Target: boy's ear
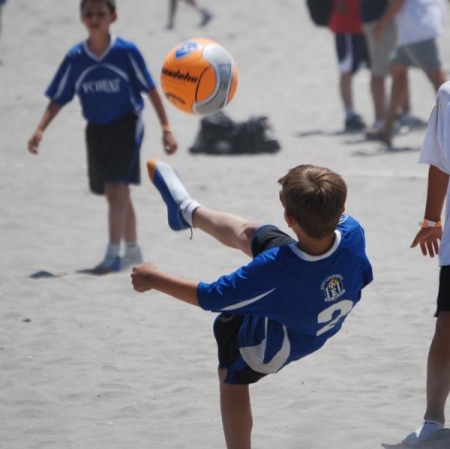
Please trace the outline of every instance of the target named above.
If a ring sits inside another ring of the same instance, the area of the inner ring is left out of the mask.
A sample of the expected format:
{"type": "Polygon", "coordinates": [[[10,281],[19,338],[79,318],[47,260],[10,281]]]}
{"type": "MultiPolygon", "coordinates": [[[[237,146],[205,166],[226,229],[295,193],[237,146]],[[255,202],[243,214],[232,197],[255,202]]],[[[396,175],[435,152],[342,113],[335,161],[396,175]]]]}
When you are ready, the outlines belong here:
{"type": "Polygon", "coordinates": [[[286,209],[284,212],[284,217],[287,224],[289,228],[293,228],[292,227],[296,222],[293,216],[287,212],[286,213],[286,209]]]}
{"type": "Polygon", "coordinates": [[[282,191],[279,192],[279,197],[280,201],[283,206],[284,207],[285,207],[285,203],[284,196],[282,191]]]}
{"type": "Polygon", "coordinates": [[[114,23],[117,19],[117,13],[115,11],[112,15],[110,24],[111,23],[114,23]]]}

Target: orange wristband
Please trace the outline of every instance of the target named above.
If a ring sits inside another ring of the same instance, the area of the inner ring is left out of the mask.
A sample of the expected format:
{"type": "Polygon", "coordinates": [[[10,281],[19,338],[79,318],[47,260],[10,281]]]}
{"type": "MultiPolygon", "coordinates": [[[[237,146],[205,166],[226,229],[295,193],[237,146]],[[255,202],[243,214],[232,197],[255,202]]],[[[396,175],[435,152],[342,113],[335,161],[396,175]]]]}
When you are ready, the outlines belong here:
{"type": "Polygon", "coordinates": [[[441,227],[441,220],[435,221],[428,220],[424,218],[419,224],[422,228],[428,228],[441,227]]]}

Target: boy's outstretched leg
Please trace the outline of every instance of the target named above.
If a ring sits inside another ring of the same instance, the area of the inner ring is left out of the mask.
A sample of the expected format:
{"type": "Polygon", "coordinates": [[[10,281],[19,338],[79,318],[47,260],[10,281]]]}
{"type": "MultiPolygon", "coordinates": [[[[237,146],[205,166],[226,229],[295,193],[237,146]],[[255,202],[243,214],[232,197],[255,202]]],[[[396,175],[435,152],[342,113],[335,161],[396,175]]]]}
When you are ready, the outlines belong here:
{"type": "Polygon", "coordinates": [[[220,393],[220,401],[222,420],[227,449],[251,449],[251,432],[253,423],[248,385],[232,385],[223,383],[227,373],[226,369],[219,369],[220,393]]]}
{"type": "Polygon", "coordinates": [[[226,246],[239,249],[251,257],[251,240],[255,230],[261,225],[257,223],[252,223],[240,217],[201,206],[198,202],[192,199],[175,171],[165,162],[150,159],[147,164],[150,179],[158,190],[167,207],[169,226],[176,231],[193,227],[200,229],[213,237],[226,246]]]}

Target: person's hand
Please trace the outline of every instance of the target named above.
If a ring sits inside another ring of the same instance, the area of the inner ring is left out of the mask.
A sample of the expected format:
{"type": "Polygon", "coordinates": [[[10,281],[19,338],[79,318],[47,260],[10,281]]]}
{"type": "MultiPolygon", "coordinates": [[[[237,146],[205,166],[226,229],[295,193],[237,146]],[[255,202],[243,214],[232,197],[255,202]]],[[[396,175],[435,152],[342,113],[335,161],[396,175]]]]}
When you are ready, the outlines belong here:
{"type": "Polygon", "coordinates": [[[38,130],[37,129],[28,141],[28,151],[33,154],[38,154],[38,147],[43,136],[43,131],[38,130]]]}
{"type": "Polygon", "coordinates": [[[372,33],[373,38],[378,41],[381,40],[384,31],[384,27],[382,23],[380,22],[378,22],[374,27],[372,33]]]}
{"type": "Polygon", "coordinates": [[[439,242],[442,236],[442,229],[439,225],[439,227],[435,227],[423,228],[420,229],[411,245],[411,249],[419,245],[424,256],[428,255],[433,258],[439,251],[439,242]]]}
{"type": "Polygon", "coordinates": [[[164,131],[163,134],[163,146],[166,153],[170,155],[171,154],[175,153],[177,149],[177,142],[173,135],[170,131],[164,131]]]}
{"type": "Polygon", "coordinates": [[[133,267],[131,275],[132,284],[134,288],[137,292],[144,292],[153,289],[153,273],[157,271],[156,265],[152,262],[148,262],[143,264],[133,267]]]}

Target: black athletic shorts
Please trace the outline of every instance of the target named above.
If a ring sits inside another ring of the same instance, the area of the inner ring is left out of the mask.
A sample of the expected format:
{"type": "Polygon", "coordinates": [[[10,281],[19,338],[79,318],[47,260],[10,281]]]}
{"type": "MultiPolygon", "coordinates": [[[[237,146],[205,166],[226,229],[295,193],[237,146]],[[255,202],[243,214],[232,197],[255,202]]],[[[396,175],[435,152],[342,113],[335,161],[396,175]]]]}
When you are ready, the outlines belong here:
{"type": "Polygon", "coordinates": [[[446,312],[450,311],[450,266],[442,266],[440,270],[439,288],[437,302],[437,307],[436,316],[441,312],[446,311],[446,312]]]}
{"type": "Polygon", "coordinates": [[[338,58],[340,73],[353,73],[357,72],[359,68],[363,66],[370,67],[370,60],[367,48],[367,46],[364,34],[359,35],[347,33],[339,33],[335,35],[336,50],[338,58]]]}
{"type": "Polygon", "coordinates": [[[130,114],[106,125],[101,125],[89,123],[86,128],[86,136],[89,184],[92,192],[98,194],[104,194],[104,188],[106,183],[115,183],[136,184],[140,184],[140,162],[139,158],[140,148],[143,137],[143,127],[140,118],[134,114],[130,114]]]}
{"type": "MultiPolygon", "coordinates": [[[[222,313],[216,319],[214,325],[214,334],[217,342],[218,350],[219,368],[227,369],[227,375],[224,382],[230,384],[250,384],[258,381],[267,374],[257,372],[248,366],[241,356],[238,344],[238,335],[243,321],[245,317],[242,315],[235,315],[226,313],[222,313]]],[[[295,240],[274,226],[270,225],[266,225],[259,228],[253,237],[251,244],[253,256],[256,256],[266,250],[271,248],[289,244],[295,240]]]]}

